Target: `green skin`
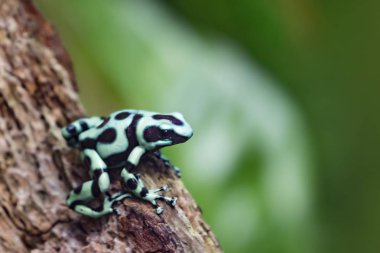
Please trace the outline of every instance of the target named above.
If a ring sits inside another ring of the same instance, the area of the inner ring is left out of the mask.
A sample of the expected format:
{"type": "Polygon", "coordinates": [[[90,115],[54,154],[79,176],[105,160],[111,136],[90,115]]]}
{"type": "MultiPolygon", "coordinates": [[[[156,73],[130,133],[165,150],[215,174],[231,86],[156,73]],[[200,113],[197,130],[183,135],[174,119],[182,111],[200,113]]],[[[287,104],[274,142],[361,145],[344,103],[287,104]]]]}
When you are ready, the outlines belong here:
{"type": "Polygon", "coordinates": [[[147,189],[139,176],[130,172],[139,165],[141,158],[147,153],[151,152],[164,161],[165,165],[173,168],[179,177],[180,173],[179,168],[171,166],[170,162],[158,152],[160,148],[184,142],[192,137],[192,129],[180,113],[161,114],[153,112],[132,110],[123,110],[112,113],[107,117],[93,117],[76,120],[62,129],[62,134],[69,146],[80,149],[82,159],[89,168],[89,172],[91,179],[70,192],[66,202],[69,207],[80,214],[95,218],[116,211],[113,207],[114,203],[128,197],[135,197],[150,202],[156,209],[156,214],[162,214],[163,208],[157,204],[157,200],[163,200],[174,207],[178,198],[164,196],[159,192],[167,192],[169,186],[165,185],[157,189],[147,189]],[[122,168],[120,175],[126,190],[111,195],[107,193],[110,186],[110,178],[107,171],[114,168],[122,168]],[[102,206],[95,209],[89,207],[85,203],[101,196],[105,194],[102,206]]]}

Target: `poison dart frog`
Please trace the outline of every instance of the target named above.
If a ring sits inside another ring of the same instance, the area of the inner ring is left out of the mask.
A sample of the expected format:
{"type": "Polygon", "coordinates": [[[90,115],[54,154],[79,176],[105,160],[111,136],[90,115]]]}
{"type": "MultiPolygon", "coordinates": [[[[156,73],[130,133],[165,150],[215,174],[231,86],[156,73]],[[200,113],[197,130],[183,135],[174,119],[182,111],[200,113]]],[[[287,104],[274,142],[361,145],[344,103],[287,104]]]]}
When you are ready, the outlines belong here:
{"type": "MultiPolygon", "coordinates": [[[[158,152],[160,148],[185,142],[192,137],[193,133],[191,126],[187,123],[182,115],[178,112],[165,114],[139,110],[121,110],[113,113],[106,117],[91,117],[78,119],[60,130],[68,145],[81,151],[81,158],[84,164],[88,167],[91,180],[85,182],[78,187],[71,191],[66,201],[67,205],[76,212],[86,216],[96,218],[115,211],[112,204],[127,197],[136,197],[149,202],[156,208],[156,214],[162,214],[163,208],[157,204],[157,200],[163,200],[174,207],[178,198],[165,196],[158,192],[167,192],[169,186],[165,185],[157,189],[147,189],[138,174],[131,173],[139,164],[144,154],[153,153],[164,162],[168,167],[171,163],[158,152]],[[109,169],[122,168],[120,176],[126,190],[110,195],[108,191],[110,183],[109,169]],[[91,208],[85,204],[101,195],[105,194],[102,206],[98,208],[91,208]]],[[[178,177],[180,172],[177,167],[170,166],[174,169],[178,177]]]]}

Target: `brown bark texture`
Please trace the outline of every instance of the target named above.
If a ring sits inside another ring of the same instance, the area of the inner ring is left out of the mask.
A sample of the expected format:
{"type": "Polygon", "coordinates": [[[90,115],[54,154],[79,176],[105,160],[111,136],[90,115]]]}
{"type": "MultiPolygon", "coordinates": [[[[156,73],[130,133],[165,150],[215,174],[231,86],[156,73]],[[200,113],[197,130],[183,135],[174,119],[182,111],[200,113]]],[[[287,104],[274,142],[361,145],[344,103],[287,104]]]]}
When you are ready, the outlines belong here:
{"type": "MultiPolygon", "coordinates": [[[[158,217],[150,204],[137,199],[126,199],[117,204],[119,215],[112,214],[98,219],[93,219],[76,214],[65,206],[65,199],[71,189],[88,179],[88,173],[79,160],[79,152],[67,147],[60,134],[60,128],[85,114],[79,101],[73,71],[69,58],[52,26],[44,20],[29,0],[0,0],[0,252],[189,252],[222,252],[219,244],[209,226],[202,220],[200,209],[182,183],[161,161],[152,156],[147,156],[138,169],[148,187],[156,187],[167,183],[172,188],[168,194],[179,197],[175,209],[161,202],[166,211],[158,217]]],[[[114,191],[122,186],[117,181],[112,186],[114,191]]]]}

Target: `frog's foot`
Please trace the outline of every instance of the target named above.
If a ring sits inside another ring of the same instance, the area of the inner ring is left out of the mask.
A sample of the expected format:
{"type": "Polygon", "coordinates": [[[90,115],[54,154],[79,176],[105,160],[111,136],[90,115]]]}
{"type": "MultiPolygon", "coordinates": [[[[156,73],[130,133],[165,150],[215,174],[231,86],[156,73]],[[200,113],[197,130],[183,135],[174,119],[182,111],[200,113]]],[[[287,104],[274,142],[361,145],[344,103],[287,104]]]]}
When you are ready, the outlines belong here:
{"type": "Polygon", "coordinates": [[[111,195],[109,192],[106,192],[106,197],[104,201],[105,202],[110,203],[111,205],[125,198],[132,197],[133,197],[130,193],[120,192],[115,193],[111,195]]]}
{"type": "Polygon", "coordinates": [[[163,208],[157,204],[157,200],[162,200],[164,201],[173,207],[176,205],[177,198],[175,197],[168,197],[158,193],[162,191],[166,192],[168,191],[168,187],[169,186],[165,185],[157,189],[153,189],[149,190],[147,188],[143,187],[142,187],[138,197],[139,197],[149,202],[156,208],[156,212],[157,214],[161,214],[163,212],[163,208]]]}
{"type": "Polygon", "coordinates": [[[112,212],[118,215],[119,215],[118,211],[112,207],[116,202],[120,201],[125,198],[133,197],[131,194],[127,193],[119,192],[112,195],[110,195],[107,191],[106,196],[104,199],[102,208],[103,210],[107,210],[108,213],[112,212]]]}
{"type": "Polygon", "coordinates": [[[144,185],[141,179],[133,173],[129,173],[126,169],[122,169],[121,175],[125,184],[126,188],[134,194],[138,198],[140,198],[149,202],[156,208],[156,213],[160,215],[163,211],[163,208],[157,204],[157,200],[162,200],[174,207],[176,204],[177,197],[170,197],[160,194],[160,192],[166,192],[170,189],[167,185],[163,185],[163,186],[157,189],[147,189],[144,185]]]}
{"type": "MultiPolygon", "coordinates": [[[[74,206],[73,210],[80,214],[88,216],[93,218],[97,218],[113,212],[115,213],[115,211],[112,207],[113,204],[117,201],[121,199],[119,195],[118,198],[113,199],[110,197],[105,197],[103,203],[103,204],[96,208],[91,208],[83,204],[78,204],[74,206]]],[[[124,197],[122,198],[126,197],[128,196],[122,196],[124,197]]]]}
{"type": "Polygon", "coordinates": [[[155,193],[160,192],[162,191],[163,192],[168,192],[169,188],[168,185],[164,185],[159,188],[157,189],[153,189],[151,190],[155,193]]]}
{"type": "Polygon", "coordinates": [[[181,178],[182,174],[181,175],[181,170],[176,166],[172,166],[173,169],[175,173],[178,178],[181,178]]]}

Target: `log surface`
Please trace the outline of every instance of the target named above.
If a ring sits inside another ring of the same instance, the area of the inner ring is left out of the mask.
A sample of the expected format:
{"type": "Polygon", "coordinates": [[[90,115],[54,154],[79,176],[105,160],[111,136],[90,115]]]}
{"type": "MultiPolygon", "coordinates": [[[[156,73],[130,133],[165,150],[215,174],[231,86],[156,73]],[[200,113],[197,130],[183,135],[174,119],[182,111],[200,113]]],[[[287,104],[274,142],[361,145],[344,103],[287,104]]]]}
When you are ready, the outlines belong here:
{"type": "MultiPolygon", "coordinates": [[[[202,219],[200,209],[182,183],[161,161],[152,156],[145,157],[138,169],[147,187],[157,187],[167,183],[171,188],[169,195],[178,196],[177,206],[173,209],[161,202],[166,211],[159,217],[150,204],[136,199],[127,199],[116,205],[120,215],[110,215],[97,219],[92,219],[76,214],[65,206],[65,199],[71,189],[88,179],[88,173],[80,162],[78,151],[67,148],[60,134],[60,128],[72,121],[86,115],[79,100],[73,70],[69,58],[52,26],[42,17],[29,0],[0,0],[0,252],[171,252],[222,252],[219,244],[209,227],[202,219]]],[[[122,186],[117,182],[111,187],[115,190],[122,186]]]]}

